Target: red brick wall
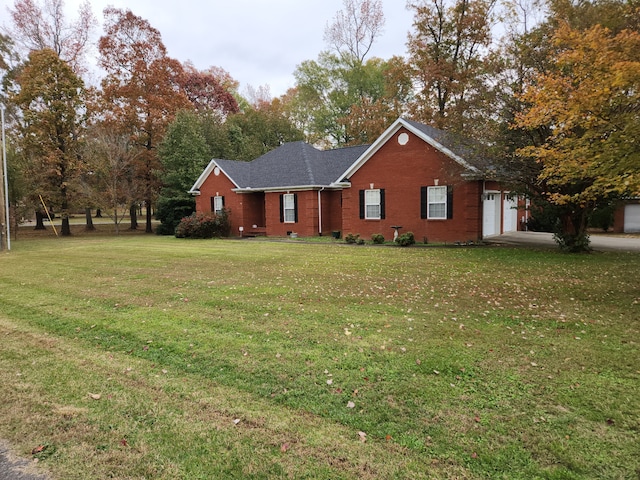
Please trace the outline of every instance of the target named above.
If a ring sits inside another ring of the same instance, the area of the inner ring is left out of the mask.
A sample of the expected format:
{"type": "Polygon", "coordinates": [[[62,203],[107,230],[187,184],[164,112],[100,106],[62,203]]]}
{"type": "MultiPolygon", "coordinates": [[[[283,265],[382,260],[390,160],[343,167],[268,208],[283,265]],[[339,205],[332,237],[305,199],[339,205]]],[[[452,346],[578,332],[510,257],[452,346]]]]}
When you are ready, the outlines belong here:
{"type": "Polygon", "coordinates": [[[342,231],[342,221],[341,206],[342,192],[340,191],[323,190],[321,193],[322,205],[322,235],[329,236],[334,231],[342,231]]]}
{"type": "Polygon", "coordinates": [[[343,234],[358,234],[365,239],[369,239],[373,233],[382,233],[387,240],[393,237],[392,225],[399,225],[403,227],[400,233],[413,232],[417,241],[421,242],[425,237],[431,242],[477,241],[482,235],[482,210],[481,205],[482,181],[466,181],[460,175],[465,170],[456,162],[404,129],[400,129],[393,137],[350,178],[351,188],[343,191],[342,213],[343,234]],[[420,187],[425,186],[434,186],[436,178],[440,186],[453,185],[453,218],[446,220],[433,220],[421,219],[420,187]],[[373,189],[385,189],[385,220],[365,220],[359,218],[359,191],[371,188],[373,183],[373,189]],[[407,133],[410,139],[406,145],[400,145],[396,139],[400,133],[407,133]]]}
{"type": "Polygon", "coordinates": [[[291,192],[268,192],[265,196],[265,201],[267,232],[267,236],[286,236],[288,232],[296,232],[300,237],[318,235],[318,191],[293,191],[291,192]],[[295,193],[297,196],[298,220],[296,223],[288,223],[280,222],[280,196],[284,193],[295,193]]]}
{"type": "Polygon", "coordinates": [[[196,212],[211,212],[211,197],[218,195],[224,196],[225,208],[230,209],[231,236],[238,236],[238,227],[243,224],[243,196],[239,195],[231,190],[236,186],[222,172],[217,176],[212,172],[200,188],[200,195],[196,197],[196,212]]]}

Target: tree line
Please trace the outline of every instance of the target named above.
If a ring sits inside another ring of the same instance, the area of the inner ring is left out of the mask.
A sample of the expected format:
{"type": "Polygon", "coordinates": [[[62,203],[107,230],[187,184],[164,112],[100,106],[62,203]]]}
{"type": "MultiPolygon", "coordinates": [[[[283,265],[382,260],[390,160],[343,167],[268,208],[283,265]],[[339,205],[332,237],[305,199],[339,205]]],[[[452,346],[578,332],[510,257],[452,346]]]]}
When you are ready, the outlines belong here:
{"type": "Polygon", "coordinates": [[[145,230],[151,233],[153,209],[164,220],[159,232],[172,233],[177,217],[194,209],[187,191],[211,158],[251,160],[286,142],[304,140],[324,148],[371,143],[400,115],[476,140],[483,147],[469,154],[491,158],[487,173],[532,199],[539,221],[555,230],[558,243],[569,250],[588,250],[587,224],[594,213],[628,197],[640,196],[640,33],[640,1],[634,0],[416,0],[408,4],[414,15],[405,54],[386,59],[368,57],[372,46],[384,33],[384,16],[380,0],[346,0],[325,29],[326,50],[296,66],[294,87],[278,98],[271,98],[267,87],[250,88],[243,97],[233,76],[218,66],[203,70],[169,57],[159,31],[131,11],[109,7],[104,10],[103,32],[98,41],[99,65],[104,74],[98,87],[83,81],[92,69],[86,64],[89,40],[98,23],[86,1],[72,21],[64,16],[63,0],[15,0],[10,22],[0,37],[0,68],[3,74],[2,99],[8,112],[11,204],[16,219],[20,208],[40,211],[42,196],[62,218],[62,235],[70,235],[68,216],[72,209],[102,210],[113,217],[116,228],[126,212],[132,228],[137,228],[137,211],[145,207],[145,230]]]}

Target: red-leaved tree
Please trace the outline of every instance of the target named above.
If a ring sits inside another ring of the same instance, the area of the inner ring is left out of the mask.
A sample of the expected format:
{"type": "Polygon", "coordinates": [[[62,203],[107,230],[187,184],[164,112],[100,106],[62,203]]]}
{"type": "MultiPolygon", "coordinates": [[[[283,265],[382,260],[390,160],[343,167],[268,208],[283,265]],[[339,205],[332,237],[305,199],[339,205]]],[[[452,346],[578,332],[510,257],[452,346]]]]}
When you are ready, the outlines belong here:
{"type": "Polygon", "coordinates": [[[105,20],[105,34],[99,39],[100,65],[107,73],[102,82],[102,104],[104,119],[116,130],[128,134],[133,145],[142,151],[138,154],[133,174],[138,184],[146,210],[146,232],[152,232],[152,208],[160,187],[158,175],[162,167],[157,154],[157,147],[164,136],[166,128],[179,110],[193,108],[182,87],[185,81],[185,73],[180,62],[168,56],[159,31],[152,27],[149,22],[135,15],[130,11],[109,7],[104,10],[105,20]]]}

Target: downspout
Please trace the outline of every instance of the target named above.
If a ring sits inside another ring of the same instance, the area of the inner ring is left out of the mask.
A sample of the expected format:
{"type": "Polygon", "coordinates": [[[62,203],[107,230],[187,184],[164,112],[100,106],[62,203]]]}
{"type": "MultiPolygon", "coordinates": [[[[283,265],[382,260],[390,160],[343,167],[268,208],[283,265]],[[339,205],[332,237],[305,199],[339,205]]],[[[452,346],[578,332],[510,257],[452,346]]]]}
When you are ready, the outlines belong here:
{"type": "Polygon", "coordinates": [[[322,236],[322,216],[321,197],[321,193],[323,189],[324,191],[324,187],[322,187],[322,188],[318,190],[318,210],[319,216],[318,214],[319,220],[318,219],[319,225],[318,223],[319,230],[319,236],[322,236]]]}

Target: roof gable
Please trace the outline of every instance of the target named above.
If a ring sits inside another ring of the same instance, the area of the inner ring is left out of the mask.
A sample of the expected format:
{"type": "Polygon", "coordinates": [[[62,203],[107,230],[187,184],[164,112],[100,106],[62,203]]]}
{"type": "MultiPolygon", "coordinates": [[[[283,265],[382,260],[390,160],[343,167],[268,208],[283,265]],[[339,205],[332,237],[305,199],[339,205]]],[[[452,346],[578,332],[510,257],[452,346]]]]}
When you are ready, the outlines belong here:
{"type": "Polygon", "coordinates": [[[480,170],[465,159],[463,155],[470,152],[471,148],[465,148],[465,145],[455,136],[443,131],[418,122],[407,120],[402,118],[398,118],[348,169],[342,177],[348,179],[357,171],[384,145],[403,127],[439,151],[446,155],[471,173],[475,174],[479,174],[480,170]]]}

